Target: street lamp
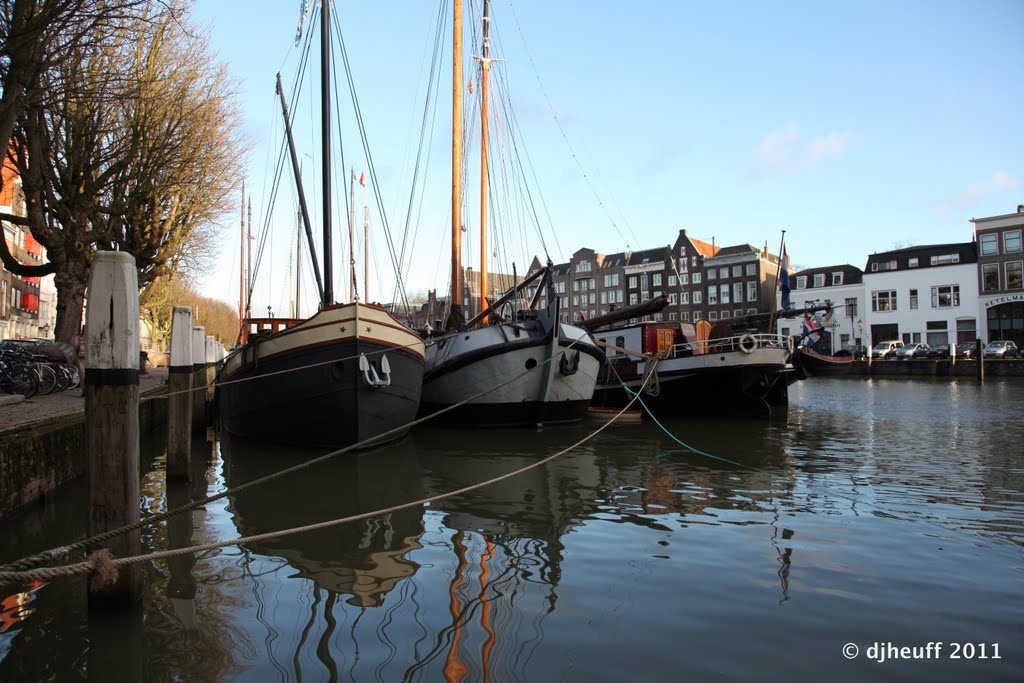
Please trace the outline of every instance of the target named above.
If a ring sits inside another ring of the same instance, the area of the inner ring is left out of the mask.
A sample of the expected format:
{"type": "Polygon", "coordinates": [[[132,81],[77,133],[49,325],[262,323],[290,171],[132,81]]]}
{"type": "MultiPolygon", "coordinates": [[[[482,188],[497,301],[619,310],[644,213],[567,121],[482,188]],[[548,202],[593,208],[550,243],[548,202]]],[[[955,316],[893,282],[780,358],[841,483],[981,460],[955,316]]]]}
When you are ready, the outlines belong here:
{"type": "Polygon", "coordinates": [[[863,332],[864,324],[862,319],[858,319],[857,323],[860,337],[860,339],[863,339],[863,332]]]}

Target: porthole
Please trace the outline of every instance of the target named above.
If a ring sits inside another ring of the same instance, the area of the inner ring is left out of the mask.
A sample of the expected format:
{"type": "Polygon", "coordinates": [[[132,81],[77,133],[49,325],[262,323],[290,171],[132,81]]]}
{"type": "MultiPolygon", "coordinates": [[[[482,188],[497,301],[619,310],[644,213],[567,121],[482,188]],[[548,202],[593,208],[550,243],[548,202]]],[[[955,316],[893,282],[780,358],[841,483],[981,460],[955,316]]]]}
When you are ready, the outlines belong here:
{"type": "Polygon", "coordinates": [[[526,361],[525,366],[527,370],[531,370],[536,367],[538,363],[537,363],[536,359],[532,358],[531,358],[526,361]]]}

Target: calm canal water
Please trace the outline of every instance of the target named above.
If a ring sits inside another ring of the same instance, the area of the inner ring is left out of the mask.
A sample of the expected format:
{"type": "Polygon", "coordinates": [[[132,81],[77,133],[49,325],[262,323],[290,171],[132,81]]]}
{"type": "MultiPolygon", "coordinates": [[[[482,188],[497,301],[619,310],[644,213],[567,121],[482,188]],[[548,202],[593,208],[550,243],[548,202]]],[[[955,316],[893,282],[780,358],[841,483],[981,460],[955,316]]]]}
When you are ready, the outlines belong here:
{"type": "MultiPolygon", "coordinates": [[[[1024,382],[814,379],[792,386],[790,410],[768,421],[665,419],[662,424],[616,425],[551,463],[473,492],[368,520],[147,565],[147,594],[140,613],[113,622],[87,619],[84,579],[64,579],[40,586],[4,587],[0,645],[0,680],[381,681],[897,680],[902,681],[1024,681],[1024,582],[1024,382]]],[[[537,430],[476,432],[423,429],[396,445],[341,458],[223,500],[144,532],[144,547],[161,549],[262,534],[389,507],[464,487],[528,465],[581,439],[595,424],[537,430]]],[[[164,487],[162,444],[146,445],[143,516],[233,487],[311,457],[302,453],[229,440],[202,445],[191,485],[164,487]]],[[[6,561],[84,536],[82,485],[44,507],[0,526],[0,560],[6,561]]]]}

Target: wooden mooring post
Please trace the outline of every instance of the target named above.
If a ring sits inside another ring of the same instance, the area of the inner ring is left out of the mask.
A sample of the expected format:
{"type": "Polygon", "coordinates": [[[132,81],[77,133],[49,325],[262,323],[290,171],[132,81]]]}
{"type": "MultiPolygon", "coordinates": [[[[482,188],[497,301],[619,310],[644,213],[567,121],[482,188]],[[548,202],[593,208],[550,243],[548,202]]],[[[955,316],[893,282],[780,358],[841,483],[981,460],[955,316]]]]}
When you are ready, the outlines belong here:
{"type": "MultiPolygon", "coordinates": [[[[139,304],[135,258],[123,252],[97,252],[94,257],[89,281],[86,317],[85,364],[85,422],[89,516],[88,533],[90,537],[139,521],[139,304]]],[[[118,569],[114,583],[89,591],[90,612],[108,607],[129,608],[138,603],[142,593],[142,565],[132,565],[118,569]]],[[[140,532],[136,530],[106,541],[106,547],[116,558],[138,556],[141,549],[140,532]]]]}
{"type": "Polygon", "coordinates": [[[219,345],[215,337],[207,334],[205,350],[206,366],[205,376],[207,388],[206,397],[208,409],[207,420],[207,427],[212,422],[213,404],[216,374],[219,360],[217,350],[219,345]]]}
{"type": "Polygon", "coordinates": [[[196,433],[205,433],[207,422],[206,414],[207,402],[206,355],[205,328],[201,326],[193,326],[192,354],[193,368],[193,399],[192,430],[196,433]]]}
{"type": "Polygon", "coordinates": [[[192,397],[193,362],[192,343],[193,339],[192,308],[187,306],[176,306],[173,311],[171,337],[171,350],[168,377],[168,428],[167,479],[188,479],[191,444],[193,395],[192,397]]]}

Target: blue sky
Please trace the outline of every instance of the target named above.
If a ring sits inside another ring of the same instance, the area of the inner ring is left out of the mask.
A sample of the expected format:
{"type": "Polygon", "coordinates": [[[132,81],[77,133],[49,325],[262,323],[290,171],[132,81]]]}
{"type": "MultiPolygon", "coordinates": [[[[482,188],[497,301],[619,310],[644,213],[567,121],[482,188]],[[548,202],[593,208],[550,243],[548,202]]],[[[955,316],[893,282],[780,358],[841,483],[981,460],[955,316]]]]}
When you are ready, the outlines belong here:
{"type": "MultiPolygon", "coordinates": [[[[1024,200],[1024,40],[1024,3],[1019,0],[962,2],[651,2],[492,0],[497,56],[502,57],[525,146],[540,180],[542,200],[555,231],[545,242],[557,263],[582,246],[604,253],[655,247],[672,242],[678,229],[721,246],[748,243],[777,250],[783,229],[793,265],[809,267],[848,263],[863,268],[868,254],[903,246],[971,240],[971,218],[1012,213],[1024,200]]],[[[409,169],[416,146],[437,2],[398,0],[391,3],[339,3],[339,11],[392,232],[401,231],[411,186],[409,169]]],[[[209,29],[211,45],[239,82],[247,137],[253,147],[245,173],[257,215],[266,194],[266,170],[282,134],[272,83],[280,69],[288,87],[300,54],[293,44],[300,1],[197,0],[194,18],[209,29]]],[[[442,98],[428,184],[415,237],[416,264],[405,276],[410,292],[446,286],[447,271],[449,104],[442,98]]],[[[286,307],[284,288],[293,218],[283,217],[277,252],[256,295],[258,309],[286,307]]],[[[238,222],[225,225],[220,269],[204,281],[204,290],[229,302],[237,301],[238,222]]],[[[375,263],[371,299],[390,299],[383,257],[375,263]]],[[[518,245],[523,254],[541,254],[540,245],[525,235],[518,245]]],[[[313,145],[310,133],[297,130],[299,148],[313,145]]],[[[366,161],[349,154],[358,174],[366,161]]]]}

